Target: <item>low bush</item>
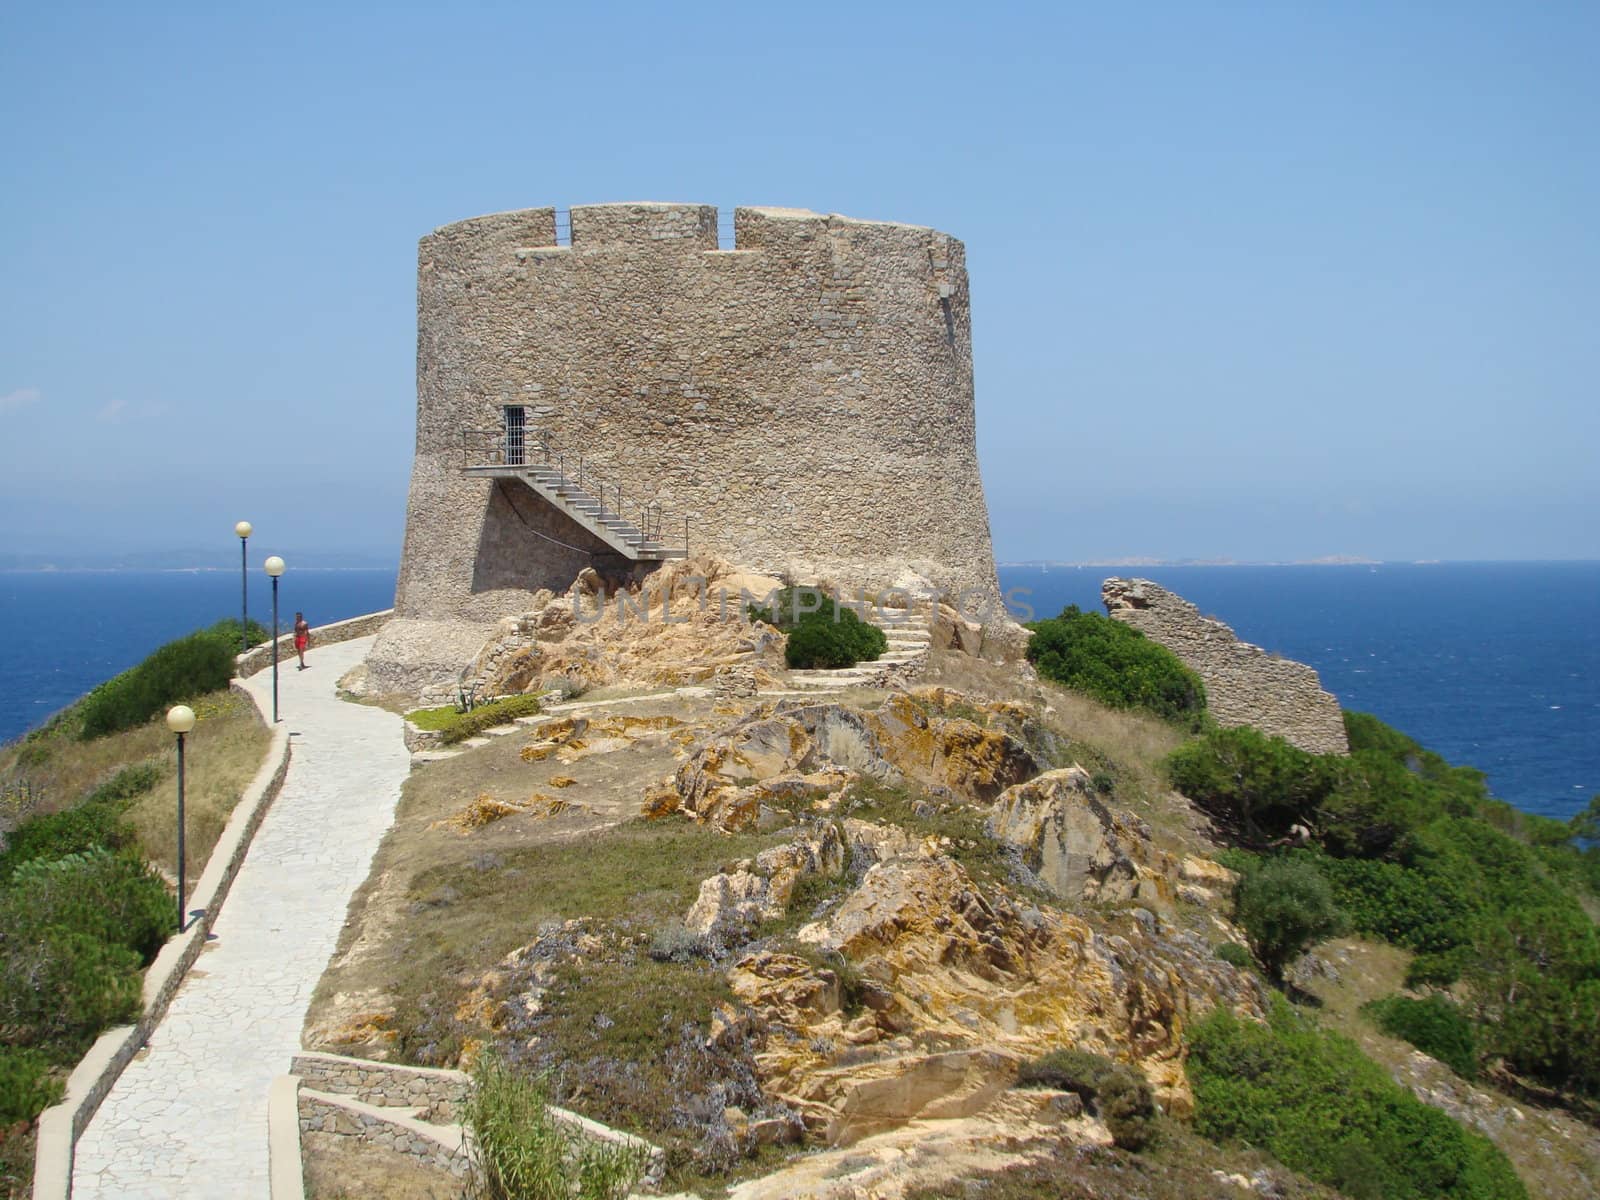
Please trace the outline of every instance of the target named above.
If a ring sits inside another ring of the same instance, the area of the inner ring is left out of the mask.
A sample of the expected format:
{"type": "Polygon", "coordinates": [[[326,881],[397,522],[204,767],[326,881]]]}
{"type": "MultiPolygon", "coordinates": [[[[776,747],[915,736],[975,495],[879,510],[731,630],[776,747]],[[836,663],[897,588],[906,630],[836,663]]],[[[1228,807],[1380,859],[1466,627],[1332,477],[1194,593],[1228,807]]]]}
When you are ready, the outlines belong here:
{"type": "Polygon", "coordinates": [[[1311,864],[1289,857],[1270,858],[1243,876],[1236,889],[1234,919],[1244,930],[1255,954],[1271,978],[1281,983],[1286,967],[1317,942],[1342,932],[1346,926],[1345,914],[1336,906],[1329,883],[1311,864]]]}
{"type": "Polygon", "coordinates": [[[139,1011],[141,996],[138,956],[123,946],[109,944],[85,933],[52,925],[24,934],[8,932],[0,945],[0,1025],[13,1045],[35,1046],[66,1057],[76,1056],[104,1027],[132,1020],[139,1011]]]}
{"type": "Polygon", "coordinates": [[[1248,969],[1254,965],[1254,959],[1247,948],[1235,942],[1224,942],[1215,948],[1216,957],[1222,961],[1241,969],[1248,969]]]}
{"type": "Polygon", "coordinates": [[[253,619],[244,627],[237,618],[229,617],[217,622],[204,631],[224,639],[238,653],[244,646],[244,639],[248,636],[248,645],[252,647],[266,643],[270,635],[265,627],[253,619]]]}
{"type": "Polygon", "coordinates": [[[1546,1084],[1600,1095],[1600,930],[1582,909],[1574,905],[1530,905],[1495,918],[1479,920],[1471,945],[1462,952],[1462,972],[1477,1020],[1484,1052],[1501,1057],[1514,1072],[1535,1077],[1546,1084]]]}
{"type": "Polygon", "coordinates": [[[28,1120],[59,1099],[62,1092],[62,1082],[52,1077],[50,1059],[37,1049],[0,1045],[0,1127],[28,1120]]]}
{"type": "Polygon", "coordinates": [[[1284,834],[1292,823],[1306,820],[1329,793],[1334,782],[1327,761],[1294,746],[1281,737],[1267,735],[1249,726],[1212,730],[1178,748],[1167,758],[1167,772],[1174,787],[1247,842],[1260,843],[1269,837],[1284,834]]]}
{"type": "Polygon", "coordinates": [[[1267,1025],[1240,1019],[1221,1007],[1192,1029],[1187,1069],[1196,1099],[1196,1129],[1218,1143],[1242,1142],[1270,1152],[1288,1166],[1357,1200],[1392,1198],[1471,1200],[1526,1200],[1527,1192],[1503,1153],[1483,1136],[1469,1131],[1437,1109],[1426,1106],[1392,1080],[1348,1039],[1319,1029],[1276,997],[1267,1025]]]}
{"type": "Polygon", "coordinates": [[[170,705],[204,693],[227,688],[232,677],[237,644],[210,630],[192,634],[161,646],[144,661],[94,689],[81,703],[81,737],[86,740],[142,725],[170,705]]]}
{"type": "Polygon", "coordinates": [[[518,1072],[488,1054],[479,1059],[463,1121],[472,1134],[470,1194],[483,1200],[623,1200],[648,1164],[644,1151],[633,1146],[601,1142],[582,1136],[575,1127],[556,1118],[550,1111],[549,1089],[543,1078],[518,1072]]]}
{"type": "Polygon", "coordinates": [[[1207,701],[1202,681],[1171,652],[1124,623],[1096,613],[1085,613],[1071,604],[1057,617],[1030,624],[1034,634],[1026,650],[1027,659],[1047,678],[1088,695],[1113,708],[1141,709],[1189,728],[1200,728],[1207,701]]]}
{"type": "Polygon", "coordinates": [[[1476,1077],[1478,1066],[1477,1036],[1470,1018],[1455,1004],[1439,995],[1418,999],[1401,996],[1392,996],[1373,1001],[1363,1006],[1363,1011],[1387,1034],[1402,1039],[1421,1051],[1443,1062],[1462,1077],[1469,1080],[1476,1077]]]}
{"type": "Polygon", "coordinates": [[[406,718],[419,728],[442,732],[444,744],[453,744],[481,734],[486,730],[511,721],[518,717],[534,715],[540,711],[540,698],[532,694],[507,697],[481,704],[467,712],[459,712],[449,707],[418,710],[408,713],[406,718]]]}
{"type": "Polygon", "coordinates": [[[161,770],[152,764],[141,764],[121,770],[76,807],[58,812],[30,817],[8,835],[5,851],[0,852],[0,885],[5,884],[22,864],[36,860],[49,860],[96,849],[118,850],[131,845],[133,835],[122,816],[131,800],[151,790],[161,777],[161,770]]]}
{"type": "Polygon", "coordinates": [[[780,590],[769,607],[749,606],[749,618],[770,624],[789,634],[785,649],[786,664],[792,669],[837,669],[876,659],[887,650],[887,638],[882,629],[862,619],[853,608],[839,605],[825,592],[819,588],[793,587],[780,590]]]}
{"type": "Polygon", "coordinates": [[[1150,1141],[1156,1117],[1154,1097],[1146,1079],[1137,1069],[1117,1063],[1102,1055],[1075,1048],[1068,1048],[1048,1053],[1023,1065],[1018,1074],[1018,1087],[1047,1087],[1075,1093],[1084,1101],[1085,1108],[1101,1117],[1119,1148],[1138,1151],[1150,1141]]]}
{"type": "Polygon", "coordinates": [[[146,863],[131,856],[96,849],[49,860],[33,860],[18,867],[0,896],[0,947],[36,938],[52,928],[82,935],[132,953],[135,964],[152,960],[177,920],[165,884],[146,863]]]}
{"type": "Polygon", "coordinates": [[[785,648],[785,662],[792,669],[835,669],[853,666],[860,662],[876,660],[887,648],[887,637],[880,628],[860,620],[850,610],[840,610],[836,621],[820,617],[806,619],[789,632],[785,648]]]}

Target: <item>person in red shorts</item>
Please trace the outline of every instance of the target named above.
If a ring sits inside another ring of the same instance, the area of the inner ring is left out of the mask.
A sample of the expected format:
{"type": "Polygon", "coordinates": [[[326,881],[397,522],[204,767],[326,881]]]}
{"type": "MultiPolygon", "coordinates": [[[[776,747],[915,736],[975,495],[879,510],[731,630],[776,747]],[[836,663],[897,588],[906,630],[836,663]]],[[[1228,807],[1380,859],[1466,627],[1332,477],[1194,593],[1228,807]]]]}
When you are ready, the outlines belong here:
{"type": "Polygon", "coordinates": [[[299,670],[306,670],[305,653],[309,646],[309,639],[310,627],[302,613],[297,611],[295,615],[294,634],[294,645],[299,657],[299,670]]]}

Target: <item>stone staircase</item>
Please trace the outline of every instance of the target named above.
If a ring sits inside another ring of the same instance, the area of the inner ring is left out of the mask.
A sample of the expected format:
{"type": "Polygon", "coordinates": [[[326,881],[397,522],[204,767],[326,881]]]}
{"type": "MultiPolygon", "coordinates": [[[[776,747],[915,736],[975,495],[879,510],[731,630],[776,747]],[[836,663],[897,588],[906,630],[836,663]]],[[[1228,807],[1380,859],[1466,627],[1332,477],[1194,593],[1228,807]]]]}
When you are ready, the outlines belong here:
{"type": "Polygon", "coordinates": [[[635,561],[660,561],[687,557],[687,534],[682,545],[667,546],[664,542],[664,519],[658,505],[639,504],[637,521],[623,516],[620,489],[615,504],[608,504],[613,488],[565,473],[563,466],[550,463],[518,465],[495,462],[466,465],[462,470],[469,475],[522,481],[542,499],[626,558],[635,561]]]}
{"type": "Polygon", "coordinates": [[[788,671],[788,677],[793,687],[811,690],[832,690],[877,685],[895,670],[905,674],[914,674],[926,658],[932,637],[930,612],[924,610],[889,610],[898,620],[882,617],[872,622],[884,630],[889,648],[876,660],[847,668],[788,671]]]}

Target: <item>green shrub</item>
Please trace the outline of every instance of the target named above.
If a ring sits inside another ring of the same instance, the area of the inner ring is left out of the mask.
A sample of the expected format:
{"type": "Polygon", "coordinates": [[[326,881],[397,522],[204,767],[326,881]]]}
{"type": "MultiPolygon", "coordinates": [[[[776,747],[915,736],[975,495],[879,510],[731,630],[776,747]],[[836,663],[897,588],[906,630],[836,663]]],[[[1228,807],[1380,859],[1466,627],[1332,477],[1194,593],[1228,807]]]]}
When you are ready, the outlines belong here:
{"type": "Polygon", "coordinates": [[[1310,864],[1293,858],[1281,857],[1267,860],[1242,878],[1235,892],[1235,921],[1244,929],[1256,956],[1272,979],[1281,982],[1285,968],[1315,943],[1340,933],[1346,926],[1345,916],[1334,903],[1333,893],[1325,878],[1310,864]]]}
{"type": "Polygon", "coordinates": [[[1120,1067],[1104,1079],[1096,1099],[1097,1108],[1116,1145],[1126,1150],[1137,1151],[1143,1149],[1153,1137],[1156,1115],[1153,1093],[1144,1077],[1131,1068],[1120,1067]]]}
{"type": "Polygon", "coordinates": [[[1125,624],[1096,613],[1084,613],[1071,604],[1057,617],[1030,624],[1034,633],[1025,654],[1043,676],[1116,708],[1141,709],[1189,728],[1199,728],[1207,702],[1202,681],[1165,648],[1125,624]]]}
{"type": "Polygon", "coordinates": [[[833,598],[819,588],[791,587],[780,590],[770,607],[749,606],[749,618],[773,625],[788,634],[785,650],[786,663],[792,669],[837,669],[876,659],[887,650],[887,638],[882,629],[860,618],[855,609],[837,604],[833,598]]]}
{"type": "Polygon", "coordinates": [[[1417,999],[1401,996],[1392,996],[1373,1001],[1363,1006],[1363,1010],[1384,1032],[1407,1042],[1419,1050],[1443,1062],[1464,1079],[1475,1079],[1478,1059],[1477,1038],[1471,1020],[1457,1005],[1439,995],[1417,999]]]}
{"type": "Polygon", "coordinates": [[[140,1010],[141,992],[138,955],[122,946],[109,944],[88,934],[49,925],[22,935],[8,931],[0,946],[0,1024],[12,1044],[31,1045],[68,1054],[83,1047],[106,1026],[132,1020],[140,1010]]]}
{"type": "Polygon", "coordinates": [[[644,1151],[633,1147],[584,1139],[573,1126],[558,1120],[550,1113],[548,1087],[542,1078],[516,1072],[490,1054],[480,1058],[462,1121],[473,1135],[471,1158],[473,1195],[489,1200],[623,1200],[647,1165],[644,1151]]]}
{"type": "Polygon", "coordinates": [[[236,645],[209,631],[201,631],[165,644],[136,666],[97,687],[81,702],[81,737],[86,740],[142,725],[172,704],[228,686],[233,674],[236,645]]]}
{"type": "Polygon", "coordinates": [[[1527,1192],[1503,1154],[1485,1138],[1467,1130],[1440,1111],[1424,1105],[1392,1080],[1348,1039],[1321,1030],[1275,997],[1268,1024],[1244,1021],[1220,1007],[1191,1030],[1187,1068],[1196,1099],[1196,1130],[1217,1142],[1243,1142],[1272,1153],[1286,1165],[1351,1196],[1464,1200],[1526,1200],[1527,1192]]]}
{"type": "Polygon", "coordinates": [[[823,617],[807,618],[790,630],[785,647],[785,663],[792,669],[833,669],[853,666],[860,662],[876,660],[887,648],[887,639],[882,630],[857,618],[852,611],[845,609],[838,612],[836,621],[823,617]]]}
{"type": "Polygon", "coordinates": [[[1471,914],[1476,901],[1460,881],[1441,873],[1398,863],[1356,859],[1336,859],[1309,851],[1296,851],[1293,857],[1311,864],[1331,883],[1336,904],[1348,915],[1353,929],[1420,952],[1439,953],[1463,944],[1470,935],[1471,914]]]}
{"type": "Polygon", "coordinates": [[[1018,1074],[1018,1087],[1046,1087],[1075,1093],[1083,1100],[1086,1109],[1095,1112],[1104,1121],[1116,1144],[1124,1149],[1138,1151],[1147,1144],[1153,1133],[1156,1113],[1153,1093],[1141,1072],[1095,1053],[1073,1047],[1050,1052],[1023,1065],[1018,1074]]]}
{"type": "MultiPolygon", "coordinates": [[[[1351,756],[1312,756],[1250,730],[1215,731],[1182,747],[1168,759],[1173,784],[1250,841],[1282,829],[1294,818],[1314,827],[1322,847],[1298,849],[1281,856],[1319,873],[1353,928],[1418,952],[1407,973],[1408,986],[1447,986],[1462,978],[1470,985],[1479,1051],[1546,1085],[1600,1095],[1600,940],[1577,895],[1600,875],[1600,804],[1565,825],[1521,814],[1489,796],[1482,772],[1453,765],[1368,714],[1345,713],[1351,756]]],[[[1249,873],[1261,859],[1235,850],[1236,864],[1249,873]]],[[[1269,921],[1264,909],[1251,921],[1269,921]]]]}
{"type": "Polygon", "coordinates": [[[152,764],[140,764],[120,771],[75,808],[31,817],[8,835],[6,847],[0,854],[0,885],[4,884],[22,863],[37,860],[49,860],[96,849],[116,850],[132,845],[133,833],[120,818],[129,802],[151,789],[160,778],[161,770],[152,764]]]}
{"type": "Polygon", "coordinates": [[[524,716],[536,715],[540,710],[540,699],[530,694],[507,697],[482,704],[465,713],[459,712],[449,707],[419,710],[408,713],[406,719],[420,728],[442,732],[444,744],[453,744],[481,734],[486,730],[524,716]]]}
{"type": "Polygon", "coordinates": [[[215,623],[205,631],[223,639],[238,653],[243,647],[242,630],[248,633],[248,645],[253,646],[264,644],[269,639],[269,633],[265,627],[253,619],[243,628],[238,618],[228,617],[215,623]]]}
{"type": "Polygon", "coordinates": [[[1600,1095],[1600,932],[1586,913],[1575,905],[1531,906],[1483,921],[1475,929],[1471,946],[1463,952],[1463,979],[1469,987],[1486,1053],[1501,1056],[1513,1070],[1553,1085],[1600,1095]]]}
{"type": "Polygon", "coordinates": [[[1247,726],[1212,730],[1178,748],[1167,759],[1167,770],[1174,787],[1226,826],[1236,830],[1247,840],[1258,841],[1265,836],[1283,834],[1294,822],[1307,820],[1331,791],[1335,781],[1327,760],[1295,747],[1281,737],[1269,736],[1247,726]]]}
{"type": "Polygon", "coordinates": [[[0,947],[33,938],[50,929],[63,930],[130,951],[136,965],[152,959],[177,921],[165,884],[146,863],[131,857],[96,849],[51,860],[38,859],[19,865],[0,896],[0,947]]]}
{"type": "Polygon", "coordinates": [[[1222,961],[1241,969],[1248,969],[1254,965],[1254,959],[1247,948],[1235,942],[1226,942],[1218,945],[1215,949],[1216,957],[1222,961]]]}
{"type": "Polygon", "coordinates": [[[47,1056],[37,1049],[0,1045],[0,1127],[29,1120],[61,1097],[62,1083],[50,1075],[51,1064],[47,1056]]]}

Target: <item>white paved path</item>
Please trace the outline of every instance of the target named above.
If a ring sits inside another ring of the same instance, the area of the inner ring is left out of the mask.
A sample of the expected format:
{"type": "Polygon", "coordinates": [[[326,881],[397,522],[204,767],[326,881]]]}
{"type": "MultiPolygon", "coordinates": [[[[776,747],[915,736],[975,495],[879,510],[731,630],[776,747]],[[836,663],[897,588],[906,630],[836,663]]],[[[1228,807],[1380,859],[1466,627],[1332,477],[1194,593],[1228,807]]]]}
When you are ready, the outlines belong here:
{"type": "MultiPolygon", "coordinates": [[[[336,945],[350,898],[367,875],[374,852],[389,825],[409,764],[398,717],[378,708],[342,702],[334,696],[336,679],[364,657],[373,639],[367,638],[311,651],[306,672],[296,671],[293,658],[280,666],[280,703],[284,724],[293,732],[291,764],[280,794],[270,808],[214,927],[215,940],[203,951],[145,1052],[126,1069],[77,1146],[73,1193],[76,1198],[231,1200],[268,1197],[267,1096],[271,1078],[288,1071],[313,990],[336,945]]],[[[270,720],[271,669],[245,681],[270,720]]]]}

